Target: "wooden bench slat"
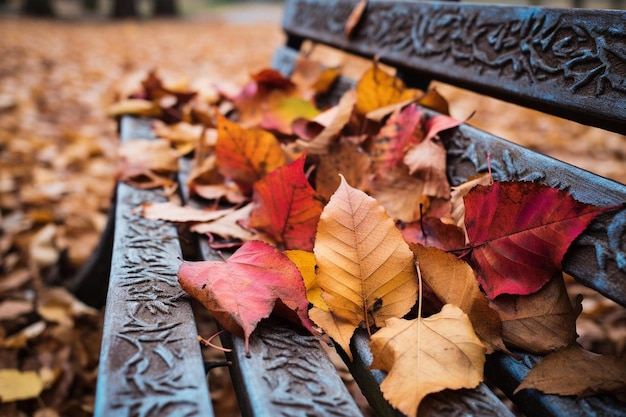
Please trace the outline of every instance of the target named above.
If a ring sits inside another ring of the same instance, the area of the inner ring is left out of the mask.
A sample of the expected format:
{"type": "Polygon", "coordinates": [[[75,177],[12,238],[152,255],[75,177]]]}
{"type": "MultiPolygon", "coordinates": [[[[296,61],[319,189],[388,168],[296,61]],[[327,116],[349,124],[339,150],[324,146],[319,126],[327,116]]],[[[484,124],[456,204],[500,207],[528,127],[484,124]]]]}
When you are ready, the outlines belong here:
{"type": "MultiPolygon", "coordinates": [[[[233,350],[225,355],[232,364],[229,369],[243,416],[257,417],[292,416],[313,416],[362,417],[361,412],[320,343],[319,339],[294,325],[271,318],[261,321],[249,339],[250,357],[246,356],[244,339],[227,331],[220,335],[223,346],[233,350]]],[[[209,247],[207,239],[196,235],[201,259],[223,261],[223,259],[217,252],[209,247]]],[[[192,161],[183,159],[179,176],[179,184],[186,184],[192,161]]],[[[183,200],[188,204],[195,207],[202,207],[201,203],[190,197],[188,187],[182,187],[183,200]]]]}
{"type": "Polygon", "coordinates": [[[292,37],[291,44],[297,46],[298,40],[307,39],[330,45],[354,54],[370,58],[377,55],[381,62],[397,67],[407,78],[437,80],[576,121],[626,134],[626,10],[565,9],[486,4],[461,4],[453,2],[369,1],[366,11],[350,39],[344,36],[345,24],[358,0],[299,0],[287,2],[283,22],[284,31],[292,37]]]}
{"type": "MultiPolygon", "coordinates": [[[[141,203],[167,201],[162,190],[140,190],[121,183],[117,189],[115,236],[112,258],[96,396],[95,416],[134,416],[141,417],[156,416],[213,415],[193,314],[188,299],[177,282],[177,271],[181,254],[176,227],[169,222],[146,220],[136,210],[141,203]]],[[[121,128],[122,141],[135,137],[150,138],[152,134],[147,123],[131,118],[123,118],[121,128]]]]}

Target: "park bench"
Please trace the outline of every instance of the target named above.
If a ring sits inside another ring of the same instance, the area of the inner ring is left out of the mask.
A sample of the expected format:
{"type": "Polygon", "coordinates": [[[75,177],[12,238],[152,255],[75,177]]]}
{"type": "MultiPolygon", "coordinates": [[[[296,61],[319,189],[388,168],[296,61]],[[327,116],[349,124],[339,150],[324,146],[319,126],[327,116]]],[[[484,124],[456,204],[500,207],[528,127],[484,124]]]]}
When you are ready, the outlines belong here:
{"type": "MultiPolygon", "coordinates": [[[[395,67],[406,85],[424,88],[432,79],[606,130],[626,134],[626,11],[592,10],[435,2],[371,1],[348,39],[344,27],[358,1],[286,0],[283,23],[287,43],[275,53],[273,67],[289,75],[304,41],[310,40],[395,67]]],[[[106,296],[106,312],[95,409],[95,416],[213,415],[204,365],[202,358],[190,302],[179,286],[176,275],[181,257],[220,259],[202,240],[196,255],[188,237],[171,223],[144,219],[135,208],[145,202],[167,201],[162,190],[141,190],[119,183],[109,222],[95,256],[76,279],[76,294],[92,305],[102,305],[106,296]]],[[[262,323],[250,340],[250,357],[246,357],[243,339],[226,333],[221,335],[223,346],[233,349],[226,357],[243,416],[359,416],[360,412],[318,340],[294,326],[271,319],[262,323]]],[[[567,190],[579,201],[610,207],[626,202],[626,186],[519,146],[465,124],[440,134],[448,154],[448,175],[453,186],[488,168],[487,155],[491,156],[494,179],[534,181],[567,190]]],[[[512,393],[540,356],[519,352],[517,359],[498,352],[487,357],[486,380],[478,388],[441,392],[430,396],[420,408],[420,415],[449,415],[500,416],[513,415],[489,387],[500,388],[526,416],[626,416],[626,407],[611,395],[598,395],[582,399],[544,394],[533,389],[512,393]]],[[[577,281],[626,306],[626,208],[600,215],[572,245],[562,265],[577,281]]],[[[366,333],[357,331],[352,344],[354,359],[347,365],[377,415],[397,415],[378,389],[384,373],[367,370],[372,360],[366,333]]],[[[153,136],[150,120],[123,116],[120,122],[121,140],[153,136]]],[[[344,77],[337,82],[329,101],[355,83],[344,77]]],[[[183,200],[187,198],[184,178],[180,179],[183,200]]]]}

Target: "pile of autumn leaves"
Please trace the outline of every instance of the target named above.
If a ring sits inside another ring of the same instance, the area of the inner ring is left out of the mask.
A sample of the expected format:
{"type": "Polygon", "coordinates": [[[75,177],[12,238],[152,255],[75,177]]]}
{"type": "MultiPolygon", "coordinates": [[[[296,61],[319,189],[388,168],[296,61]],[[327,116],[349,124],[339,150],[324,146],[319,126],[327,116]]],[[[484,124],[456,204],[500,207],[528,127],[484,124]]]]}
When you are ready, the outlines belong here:
{"type": "Polygon", "coordinates": [[[447,103],[434,90],[426,93],[408,88],[375,64],[329,109],[317,109],[314,99],[325,93],[341,73],[301,56],[290,79],[269,68],[258,73],[241,89],[224,86],[202,96],[180,87],[168,87],[152,72],[137,95],[112,107],[112,114],[149,115],[165,121],[155,127],[159,140],[132,140],[122,146],[121,179],[138,187],[174,187],[179,156],[195,151],[188,185],[191,194],[210,203],[201,209],[173,203],[143,204],[144,217],[189,223],[191,230],[209,236],[214,248],[238,247],[225,261],[183,262],[178,281],[187,292],[203,303],[226,329],[248,339],[259,321],[273,313],[301,324],[314,334],[324,331],[351,357],[350,341],[356,328],[365,327],[371,336],[372,368],[389,372],[380,388],[389,402],[406,415],[415,416],[421,400],[429,393],[447,389],[474,388],[482,381],[485,354],[516,348],[548,356],[532,370],[518,390],[531,387],[564,395],[585,395],[602,391],[617,392],[624,389],[625,364],[610,357],[596,355],[576,347],[575,320],[581,309],[580,299],[573,306],[565,292],[560,263],[568,247],[596,215],[606,210],[577,202],[565,192],[532,183],[495,183],[487,173],[451,188],[446,176],[446,153],[438,134],[460,123],[446,115],[427,116],[421,105],[447,115],[447,103]]]}

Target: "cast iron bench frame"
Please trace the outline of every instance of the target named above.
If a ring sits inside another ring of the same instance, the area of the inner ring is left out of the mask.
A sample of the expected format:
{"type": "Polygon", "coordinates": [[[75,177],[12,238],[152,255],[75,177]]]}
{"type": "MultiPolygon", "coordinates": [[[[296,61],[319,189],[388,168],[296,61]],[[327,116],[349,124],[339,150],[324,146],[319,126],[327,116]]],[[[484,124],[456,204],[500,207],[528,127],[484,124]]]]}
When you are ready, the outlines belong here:
{"type": "MultiPolygon", "coordinates": [[[[407,85],[425,88],[432,79],[626,135],[626,11],[619,11],[401,1],[370,1],[361,20],[348,40],[343,29],[357,1],[289,0],[285,5],[283,28],[287,36],[286,45],[277,50],[272,65],[288,76],[304,41],[311,40],[384,63],[395,67],[407,85]]],[[[107,227],[95,255],[76,278],[75,292],[91,305],[107,304],[96,399],[95,416],[213,415],[190,299],[179,288],[176,276],[180,257],[189,253],[188,236],[181,240],[175,224],[144,219],[136,209],[141,203],[165,201],[162,190],[140,190],[119,183],[107,227]]],[[[317,339],[292,326],[269,319],[256,330],[250,342],[251,357],[246,357],[242,339],[226,333],[221,336],[223,345],[234,350],[227,357],[243,416],[359,416],[360,412],[317,339]]],[[[626,203],[626,186],[534,152],[464,124],[441,135],[448,152],[448,175],[453,186],[486,169],[488,153],[495,180],[535,181],[568,190],[580,201],[606,206],[626,203]]],[[[626,306],[626,208],[601,215],[572,245],[563,263],[565,271],[587,286],[626,306]]],[[[626,415],[623,404],[606,394],[579,400],[527,390],[511,394],[539,356],[519,352],[521,360],[497,353],[489,356],[485,373],[490,384],[497,385],[528,416],[626,415]]],[[[485,383],[472,390],[445,391],[428,397],[419,415],[512,415],[485,383]]],[[[378,415],[397,415],[378,390],[384,373],[366,369],[372,360],[366,334],[357,331],[352,344],[354,360],[347,365],[378,415]]],[[[149,120],[125,117],[120,120],[120,140],[153,137],[149,120]]],[[[220,259],[203,240],[199,242],[200,259],[220,259]]],[[[353,80],[341,79],[334,86],[335,98],[353,84],[353,80]]],[[[183,200],[187,200],[184,177],[180,179],[183,200]]]]}

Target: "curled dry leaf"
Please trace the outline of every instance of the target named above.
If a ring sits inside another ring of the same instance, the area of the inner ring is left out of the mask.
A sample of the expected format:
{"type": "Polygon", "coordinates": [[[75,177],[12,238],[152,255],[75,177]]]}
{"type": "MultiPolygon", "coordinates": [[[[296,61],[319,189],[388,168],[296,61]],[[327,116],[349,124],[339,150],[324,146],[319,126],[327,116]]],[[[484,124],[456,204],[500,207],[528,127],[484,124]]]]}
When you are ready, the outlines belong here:
{"type": "Polygon", "coordinates": [[[162,203],[143,203],[142,210],[143,217],[154,220],[165,220],[175,222],[210,222],[221,218],[236,211],[232,208],[217,210],[211,210],[199,209],[188,206],[183,206],[170,202],[162,203]]]}
{"type": "Polygon", "coordinates": [[[120,180],[138,188],[170,187],[173,183],[172,175],[178,171],[178,161],[179,155],[175,150],[171,148],[169,142],[165,140],[133,139],[122,144],[119,151],[120,158],[119,169],[119,174],[120,180]]]}
{"type": "Polygon", "coordinates": [[[318,225],[314,251],[318,268],[317,273],[318,283],[323,292],[322,296],[330,311],[329,315],[313,313],[312,317],[350,356],[349,341],[356,327],[363,323],[369,331],[370,325],[383,326],[385,320],[391,317],[401,317],[408,312],[415,303],[417,296],[417,280],[412,253],[392,220],[381,205],[364,193],[349,186],[342,176],[341,184],[324,209],[318,225]]]}
{"type": "Polygon", "coordinates": [[[462,184],[451,188],[451,196],[450,200],[451,204],[451,209],[450,216],[458,227],[462,229],[465,236],[465,242],[469,244],[469,237],[467,237],[467,232],[464,219],[465,217],[465,212],[464,197],[469,193],[471,189],[478,185],[487,186],[493,184],[493,176],[489,173],[480,173],[470,178],[462,184]]]}
{"type": "Polygon", "coordinates": [[[412,417],[416,417],[420,403],[426,395],[446,389],[475,388],[483,379],[483,369],[485,361],[485,349],[473,330],[472,324],[465,313],[459,308],[449,304],[444,306],[440,312],[425,319],[421,318],[410,320],[394,318],[387,320],[386,326],[371,336],[370,347],[374,358],[371,368],[387,371],[388,374],[380,386],[384,396],[392,405],[406,415],[412,417]]]}
{"type": "Polygon", "coordinates": [[[273,240],[268,236],[258,232],[249,229],[241,225],[243,223],[247,221],[253,208],[253,204],[248,204],[220,218],[210,222],[197,223],[191,226],[190,230],[196,233],[219,236],[225,239],[237,239],[243,241],[258,240],[273,244],[273,240]]]}
{"type": "Polygon", "coordinates": [[[301,324],[313,334],[313,328],[307,313],[308,303],[302,277],[297,267],[289,258],[272,246],[258,241],[245,242],[226,262],[218,261],[183,262],[177,274],[182,288],[206,307],[227,330],[244,337],[247,353],[249,349],[249,338],[259,321],[270,316],[273,311],[291,321],[301,324]]]}
{"type": "Polygon", "coordinates": [[[587,351],[576,345],[572,345],[561,349],[547,356],[533,366],[523,381],[515,390],[514,394],[524,389],[536,389],[548,394],[571,395],[582,397],[603,393],[621,393],[626,392],[626,361],[609,355],[601,355],[587,351]]]}
{"type": "Polygon", "coordinates": [[[536,293],[522,296],[503,295],[493,300],[491,304],[498,312],[502,321],[503,337],[507,345],[523,349],[532,353],[545,354],[574,343],[576,339],[576,319],[582,310],[579,299],[574,307],[568,296],[562,276],[558,274],[536,293]]]}
{"type": "Polygon", "coordinates": [[[303,133],[303,139],[300,139],[296,142],[311,154],[326,155],[330,146],[337,138],[341,131],[349,121],[355,105],[357,96],[355,90],[349,90],[343,95],[338,104],[322,113],[310,122],[319,124],[319,128],[312,130],[316,132],[313,137],[309,139],[303,133]]]}
{"type": "Polygon", "coordinates": [[[410,246],[416,256],[416,260],[424,282],[444,304],[452,304],[457,306],[469,317],[477,335],[485,345],[488,354],[498,350],[506,350],[502,337],[502,324],[497,312],[489,306],[489,301],[480,290],[473,270],[467,263],[440,249],[415,244],[410,246]]]}
{"type": "Polygon", "coordinates": [[[340,143],[330,148],[331,152],[320,158],[317,168],[315,178],[316,189],[321,196],[326,200],[330,199],[331,195],[336,191],[340,184],[340,174],[345,178],[348,183],[356,185],[356,188],[362,188],[358,186],[363,184],[371,166],[371,161],[370,156],[361,149],[360,146],[349,143],[340,143]]]}

